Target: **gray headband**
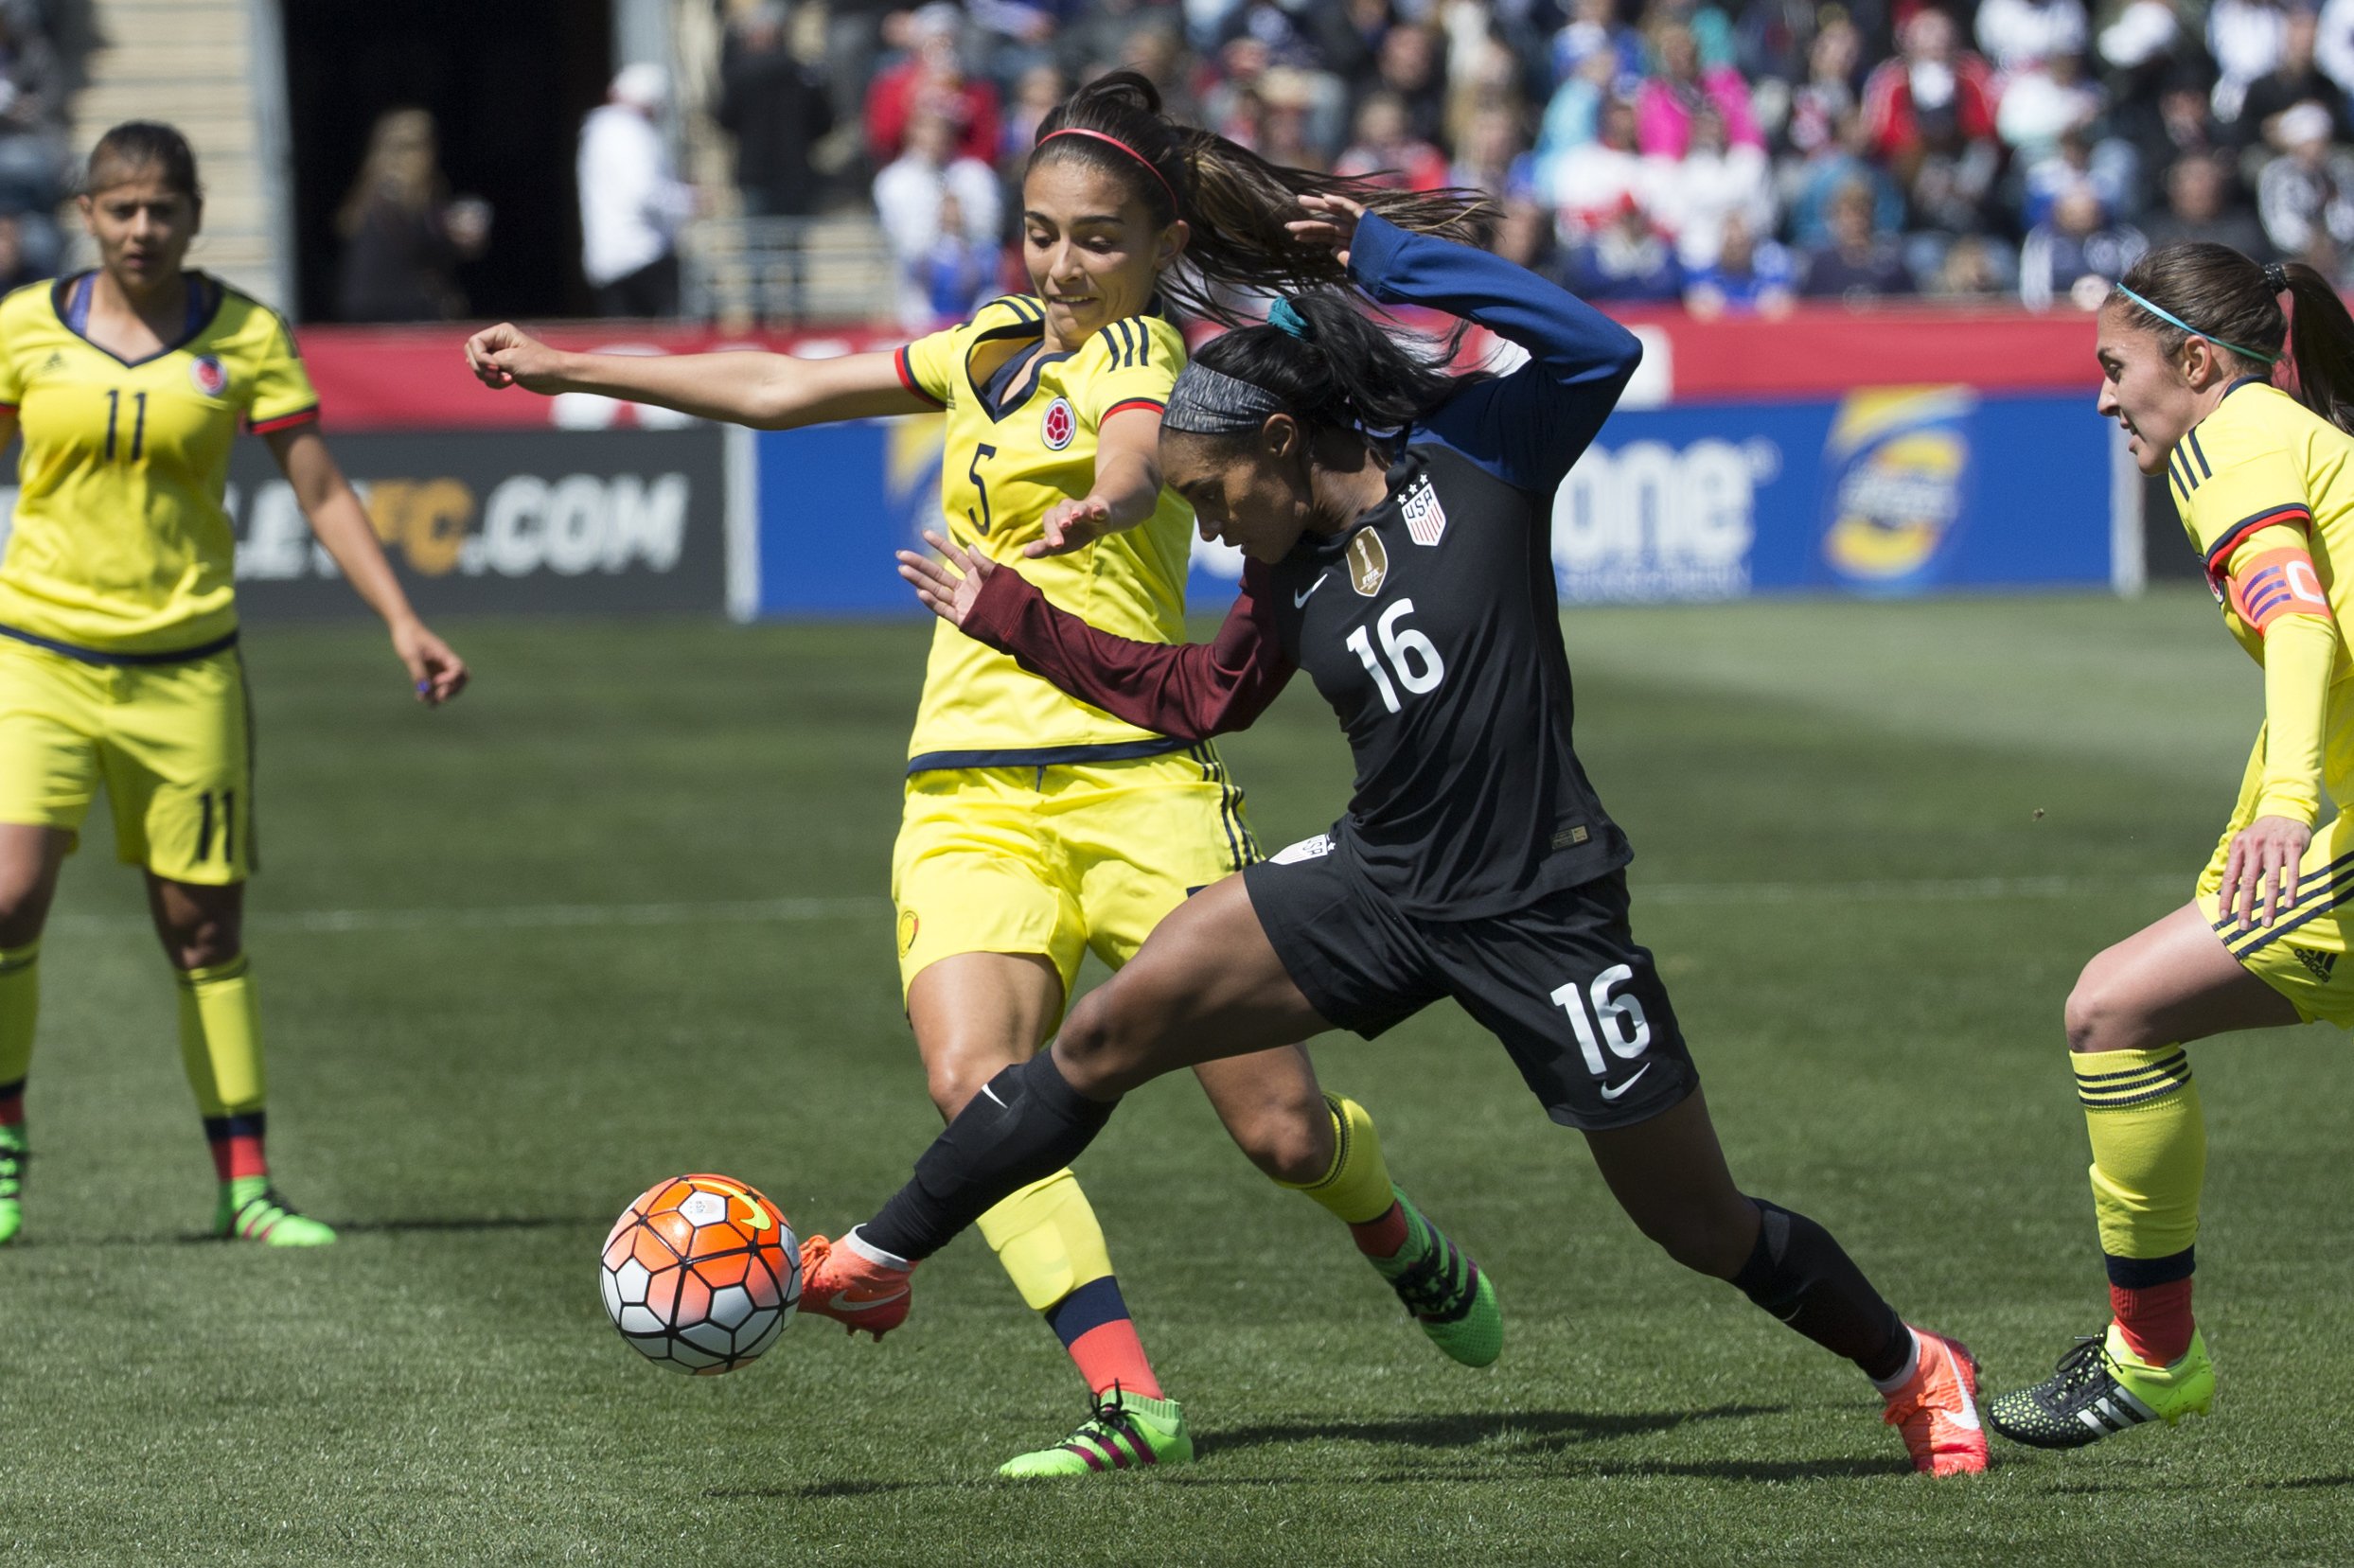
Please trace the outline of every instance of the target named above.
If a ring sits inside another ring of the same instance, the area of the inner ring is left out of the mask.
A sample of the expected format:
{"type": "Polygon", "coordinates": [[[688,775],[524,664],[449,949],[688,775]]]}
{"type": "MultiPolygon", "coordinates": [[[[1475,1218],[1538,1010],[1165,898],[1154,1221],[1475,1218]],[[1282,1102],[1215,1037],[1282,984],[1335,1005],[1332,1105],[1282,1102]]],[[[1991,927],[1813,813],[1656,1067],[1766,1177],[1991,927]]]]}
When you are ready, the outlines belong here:
{"type": "Polygon", "coordinates": [[[1177,377],[1161,419],[1161,429],[1178,432],[1220,435],[1257,431],[1269,415],[1287,411],[1282,400],[1266,389],[1192,361],[1177,377]]]}

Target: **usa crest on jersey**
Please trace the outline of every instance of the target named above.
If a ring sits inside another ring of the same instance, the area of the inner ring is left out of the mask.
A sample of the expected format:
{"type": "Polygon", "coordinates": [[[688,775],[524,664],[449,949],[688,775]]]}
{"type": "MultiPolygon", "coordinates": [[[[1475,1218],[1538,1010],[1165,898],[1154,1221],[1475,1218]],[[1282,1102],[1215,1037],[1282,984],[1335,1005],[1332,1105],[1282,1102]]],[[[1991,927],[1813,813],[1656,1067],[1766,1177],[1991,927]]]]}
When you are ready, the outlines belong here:
{"type": "Polygon", "coordinates": [[[1435,547],[1441,540],[1446,526],[1446,515],[1427,474],[1418,477],[1413,488],[1402,499],[1401,509],[1411,537],[1419,546],[1435,547]]]}

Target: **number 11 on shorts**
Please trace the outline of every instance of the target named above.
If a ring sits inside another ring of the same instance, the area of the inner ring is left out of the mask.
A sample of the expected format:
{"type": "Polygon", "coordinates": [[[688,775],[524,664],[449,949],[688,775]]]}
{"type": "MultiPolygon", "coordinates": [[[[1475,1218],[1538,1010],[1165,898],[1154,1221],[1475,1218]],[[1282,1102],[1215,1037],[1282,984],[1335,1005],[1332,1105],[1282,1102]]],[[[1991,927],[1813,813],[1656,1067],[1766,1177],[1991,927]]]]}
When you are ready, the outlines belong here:
{"type": "Polygon", "coordinates": [[[1634,978],[1632,966],[1621,963],[1602,972],[1585,989],[1573,981],[1551,991],[1550,999],[1567,1013],[1586,1065],[1597,1078],[1608,1078],[1613,1067],[1603,1055],[1604,1047],[1620,1061],[1630,1061],[1641,1055],[1652,1042],[1650,1025],[1638,999],[1630,995],[1613,998],[1610,989],[1634,978]]]}

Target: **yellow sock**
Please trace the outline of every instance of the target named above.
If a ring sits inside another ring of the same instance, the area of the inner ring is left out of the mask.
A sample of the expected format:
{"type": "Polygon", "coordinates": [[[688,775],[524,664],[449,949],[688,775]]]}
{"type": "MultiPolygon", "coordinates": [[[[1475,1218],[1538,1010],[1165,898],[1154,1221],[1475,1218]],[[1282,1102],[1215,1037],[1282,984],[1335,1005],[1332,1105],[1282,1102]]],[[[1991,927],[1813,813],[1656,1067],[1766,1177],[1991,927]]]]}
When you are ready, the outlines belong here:
{"type": "Polygon", "coordinates": [[[17,948],[0,947],[0,1124],[12,1124],[22,1119],[22,1095],[33,1050],[38,1007],[38,942],[17,948]]]}
{"type": "Polygon", "coordinates": [[[1106,1244],[1093,1210],[1071,1172],[1067,1169],[1017,1190],[979,1217],[978,1226],[1031,1309],[1043,1312],[1063,1300],[1080,1286],[1113,1274],[1106,1244]]]}
{"type": "Polygon", "coordinates": [[[248,960],[242,953],[222,965],[186,971],[180,975],[179,1030],[184,1067],[203,1115],[207,1120],[259,1112],[267,1096],[257,1000],[248,960]]]}
{"type": "Polygon", "coordinates": [[[1336,1150],[1333,1164],[1323,1176],[1309,1184],[1278,1183],[1303,1192],[1347,1224],[1364,1224],[1385,1217],[1395,1200],[1391,1180],[1382,1151],[1378,1133],[1369,1112],[1351,1100],[1327,1094],[1324,1098],[1334,1124],[1336,1150]]]}
{"type": "Polygon", "coordinates": [[[2148,1049],[2080,1054],[2073,1058],[2078,1091],[2084,1106],[2093,1156],[2090,1173],[2100,1240],[2113,1285],[2143,1289],[2190,1276],[2205,1156],[2205,1136],[2200,1098],[2183,1047],[2168,1045],[2148,1049]]]}

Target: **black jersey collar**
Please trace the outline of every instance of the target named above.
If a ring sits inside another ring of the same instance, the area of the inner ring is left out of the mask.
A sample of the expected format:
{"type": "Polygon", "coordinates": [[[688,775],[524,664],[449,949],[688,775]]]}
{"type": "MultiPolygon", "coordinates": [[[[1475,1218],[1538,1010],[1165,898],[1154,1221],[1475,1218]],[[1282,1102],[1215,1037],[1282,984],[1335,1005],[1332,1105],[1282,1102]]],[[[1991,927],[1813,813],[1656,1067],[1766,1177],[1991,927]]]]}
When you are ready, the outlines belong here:
{"type": "Polygon", "coordinates": [[[128,368],[134,368],[186,348],[210,328],[225,303],[226,288],[199,270],[183,273],[188,286],[187,313],[181,337],[150,354],[134,360],[126,359],[90,339],[86,332],[87,309],[81,291],[96,273],[86,272],[60,278],[53,284],[50,293],[51,306],[60,325],[88,345],[128,368]]]}

